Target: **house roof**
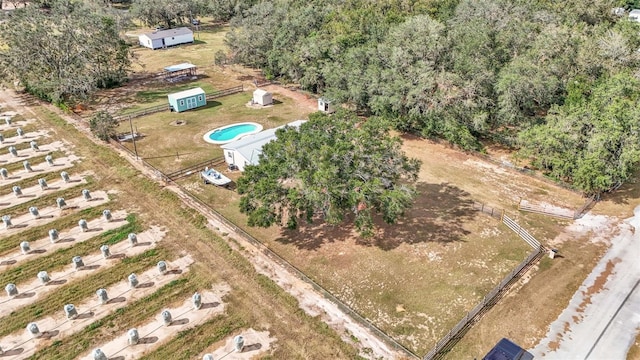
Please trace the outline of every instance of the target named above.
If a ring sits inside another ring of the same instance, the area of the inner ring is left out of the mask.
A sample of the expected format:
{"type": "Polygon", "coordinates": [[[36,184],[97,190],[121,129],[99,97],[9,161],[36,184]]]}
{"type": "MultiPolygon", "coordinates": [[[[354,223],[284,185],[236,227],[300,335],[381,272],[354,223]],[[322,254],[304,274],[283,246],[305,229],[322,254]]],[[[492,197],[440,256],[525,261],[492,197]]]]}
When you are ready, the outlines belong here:
{"type": "Polygon", "coordinates": [[[205,94],[204,90],[199,87],[194,88],[170,94],[168,94],[168,98],[171,99],[178,99],[197,95],[204,94],[205,94]]]}
{"type": "Polygon", "coordinates": [[[156,32],[141,34],[152,40],[160,39],[164,38],[177,36],[189,34],[193,34],[192,30],[188,28],[184,27],[169,29],[165,30],[155,31],[156,32]]]}
{"type": "Polygon", "coordinates": [[[165,71],[170,73],[173,72],[190,69],[192,68],[196,68],[196,65],[194,65],[190,63],[179,63],[181,64],[172,65],[164,68],[165,71]]]}
{"type": "Polygon", "coordinates": [[[285,125],[275,128],[265,130],[255,134],[246,136],[236,141],[221,145],[222,149],[238,151],[245,159],[249,160],[251,164],[257,164],[259,155],[262,151],[262,147],[267,143],[275,139],[277,130],[286,126],[298,128],[307,120],[297,120],[285,125]]]}
{"type": "Polygon", "coordinates": [[[640,16],[640,9],[634,9],[630,11],[629,16],[640,16]]]}
{"type": "Polygon", "coordinates": [[[261,89],[256,89],[253,93],[254,96],[265,96],[263,95],[268,94],[270,93],[265,90],[261,89]]]}

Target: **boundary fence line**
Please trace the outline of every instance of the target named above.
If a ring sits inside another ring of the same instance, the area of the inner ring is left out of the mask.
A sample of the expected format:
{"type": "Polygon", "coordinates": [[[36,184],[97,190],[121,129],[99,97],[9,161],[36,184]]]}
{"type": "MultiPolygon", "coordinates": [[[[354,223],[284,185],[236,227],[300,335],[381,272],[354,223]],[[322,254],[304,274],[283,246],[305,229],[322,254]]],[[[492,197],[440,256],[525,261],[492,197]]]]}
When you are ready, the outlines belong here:
{"type": "Polygon", "coordinates": [[[527,231],[518,224],[512,219],[505,214],[503,214],[502,218],[502,222],[512,230],[528,244],[534,249],[540,249],[544,250],[544,248],[536,238],[534,237],[527,231]]]}
{"type": "MultiPolygon", "coordinates": [[[[145,166],[153,170],[158,179],[177,188],[184,194],[181,198],[195,209],[204,210],[231,229],[244,239],[258,248],[267,256],[296,276],[310,285],[325,298],[332,302],[342,311],[347,314],[353,319],[370,330],[377,336],[393,349],[403,352],[407,356],[412,359],[420,359],[420,357],[404,346],[392,338],[364,317],[337,298],[323,287],[307,276],[295,266],[280,256],[244,230],[236,225],[195,195],[174,181],[169,176],[145,161],[144,159],[138,160],[145,166]]],[[[127,152],[130,156],[134,157],[135,155],[132,151],[121,144],[114,141],[112,143],[127,152]]]]}
{"type": "MultiPolygon", "coordinates": [[[[165,111],[169,111],[169,104],[162,104],[142,109],[125,114],[113,116],[114,120],[121,122],[126,120],[130,120],[135,118],[144,116],[149,114],[161,112],[165,111]]],[[[244,91],[244,87],[242,84],[237,86],[216,91],[205,95],[207,101],[232,94],[239,93],[244,91]]]]}
{"type": "Polygon", "coordinates": [[[480,318],[496,303],[519,277],[523,274],[536,262],[540,259],[545,252],[542,248],[532,251],[529,256],[523,261],[495,287],[470,311],[442,338],[438,342],[423,358],[423,360],[441,359],[448,351],[450,351],[453,347],[480,318]]]}
{"type": "Polygon", "coordinates": [[[206,167],[219,165],[225,162],[224,157],[218,157],[181,169],[164,175],[173,181],[190,175],[194,173],[202,170],[206,167]]]}
{"type": "Polygon", "coordinates": [[[502,215],[504,212],[503,210],[499,210],[492,207],[490,207],[484,204],[485,203],[474,202],[473,207],[474,209],[482,212],[488,215],[501,220],[502,219],[502,215]]]}
{"type": "Polygon", "coordinates": [[[525,272],[546,253],[546,248],[523,228],[505,214],[503,210],[498,210],[481,203],[473,203],[473,208],[495,218],[499,219],[508,227],[517,234],[529,245],[533,248],[532,252],[494,288],[443,337],[435,345],[423,358],[423,360],[441,359],[466,333],[502,296],[517,280],[525,272]]]}
{"type": "Polygon", "coordinates": [[[523,211],[536,213],[550,216],[565,219],[570,219],[575,220],[580,218],[590,210],[600,198],[597,194],[586,199],[586,201],[579,208],[574,211],[572,215],[564,214],[546,209],[544,207],[533,204],[523,204],[521,199],[518,205],[518,210],[523,211]]]}

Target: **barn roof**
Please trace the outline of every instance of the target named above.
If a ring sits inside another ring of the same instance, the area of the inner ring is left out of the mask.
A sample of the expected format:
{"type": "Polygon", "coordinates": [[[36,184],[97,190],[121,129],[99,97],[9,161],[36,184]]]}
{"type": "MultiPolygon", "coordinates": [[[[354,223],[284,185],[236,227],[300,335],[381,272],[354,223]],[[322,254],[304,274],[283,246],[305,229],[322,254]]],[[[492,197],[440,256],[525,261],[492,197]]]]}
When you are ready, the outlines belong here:
{"type": "Polygon", "coordinates": [[[160,39],[170,37],[178,36],[188,34],[193,34],[192,30],[188,28],[184,27],[179,27],[181,28],[177,28],[157,31],[150,33],[142,34],[153,40],[160,39]]]}
{"type": "Polygon", "coordinates": [[[178,99],[197,95],[204,94],[205,94],[204,90],[199,87],[198,87],[190,89],[174,93],[168,94],[169,99],[178,99]]]}
{"type": "Polygon", "coordinates": [[[190,69],[195,68],[197,66],[190,63],[182,63],[180,64],[172,65],[164,68],[165,71],[170,73],[173,72],[190,69]]]}

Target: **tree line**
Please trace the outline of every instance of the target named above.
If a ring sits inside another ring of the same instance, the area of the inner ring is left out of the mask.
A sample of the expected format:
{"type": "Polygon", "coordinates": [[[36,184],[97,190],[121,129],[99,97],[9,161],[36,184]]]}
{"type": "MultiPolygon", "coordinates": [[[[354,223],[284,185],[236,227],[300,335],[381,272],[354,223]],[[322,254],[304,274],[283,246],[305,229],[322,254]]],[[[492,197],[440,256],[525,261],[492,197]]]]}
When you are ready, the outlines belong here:
{"type": "Polygon", "coordinates": [[[231,20],[232,29],[226,37],[230,59],[249,66],[261,68],[267,76],[297,83],[336,102],[350,106],[362,114],[381,116],[391,120],[397,129],[428,137],[442,138],[465,149],[480,150],[487,141],[500,143],[520,149],[519,157],[554,178],[572,183],[587,194],[602,192],[633,175],[639,161],[638,118],[640,25],[614,13],[612,8],[637,6],[636,1],[598,0],[586,3],[578,0],[395,0],[388,1],[352,0],[278,1],[257,3],[231,20]]]}
{"type": "Polygon", "coordinates": [[[59,0],[34,2],[12,12],[0,23],[0,73],[5,81],[13,81],[19,83],[27,92],[63,107],[77,99],[86,99],[98,89],[117,86],[126,80],[131,61],[129,47],[119,35],[123,20],[119,14],[92,2],[59,0]]]}

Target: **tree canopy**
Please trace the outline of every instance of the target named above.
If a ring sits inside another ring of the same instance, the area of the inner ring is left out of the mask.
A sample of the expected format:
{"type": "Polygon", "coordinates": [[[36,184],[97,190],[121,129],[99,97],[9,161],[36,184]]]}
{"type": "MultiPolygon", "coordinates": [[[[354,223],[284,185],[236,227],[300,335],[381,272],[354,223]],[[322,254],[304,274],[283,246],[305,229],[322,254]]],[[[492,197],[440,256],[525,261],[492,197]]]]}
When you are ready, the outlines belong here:
{"type": "Polygon", "coordinates": [[[248,165],[238,183],[238,193],[242,195],[240,208],[242,212],[247,214],[249,225],[267,227],[276,224],[296,228],[300,220],[312,221],[319,218],[331,224],[339,224],[348,219],[353,221],[358,231],[366,237],[374,232],[374,217],[379,216],[387,223],[394,223],[412,204],[416,193],[412,183],[416,181],[420,165],[418,160],[408,158],[400,148],[401,140],[389,134],[389,124],[381,118],[361,119],[351,112],[342,110],[330,117],[320,113],[311,114],[309,121],[298,127],[286,127],[276,130],[277,139],[263,146],[258,165],[248,165]]]}
{"type": "Polygon", "coordinates": [[[113,118],[111,114],[105,111],[97,111],[92,117],[89,122],[91,132],[100,139],[104,141],[109,141],[110,138],[116,135],[116,130],[119,124],[117,120],[113,118]]]}
{"type": "Polygon", "coordinates": [[[30,5],[24,8],[16,9],[7,20],[0,25],[0,72],[6,80],[18,81],[31,93],[45,100],[60,104],[77,99],[86,98],[97,89],[116,85],[125,80],[130,63],[130,53],[128,47],[119,35],[119,22],[116,14],[99,7],[73,1],[57,1],[50,4],[51,8],[44,9],[35,5],[30,5]]]}
{"type": "Polygon", "coordinates": [[[640,81],[626,73],[621,73],[609,78],[602,79],[592,87],[577,81],[569,87],[569,96],[563,105],[552,108],[545,124],[537,125],[521,133],[523,148],[520,153],[533,159],[535,165],[543,169],[552,177],[573,183],[588,194],[599,194],[629,179],[633,174],[640,158],[640,114],[637,110],[640,106],[640,81]]]}
{"type": "MultiPolygon", "coordinates": [[[[260,2],[234,18],[226,40],[229,47],[228,60],[262,68],[267,76],[297,83],[338,103],[347,104],[365,115],[383,116],[392,120],[396,128],[426,137],[442,138],[465,149],[480,150],[486,140],[499,142],[507,146],[533,148],[542,138],[531,134],[544,131],[540,126],[555,126],[560,118],[575,113],[564,105],[574,94],[571,89],[576,82],[585,87],[586,101],[597,108],[605,105],[592,103],[591,95],[600,92],[599,88],[622,73],[629,77],[640,78],[640,24],[611,11],[618,6],[634,7],[637,1],[613,0],[596,0],[586,4],[582,1],[514,0],[346,0],[306,1],[280,0],[273,2],[260,2]]],[[[552,176],[573,182],[575,187],[589,193],[619,179],[617,175],[595,187],[573,175],[561,174],[543,167],[552,176]]],[[[629,147],[629,162],[617,163],[619,173],[624,175],[636,167],[640,159],[629,147]]],[[[538,152],[526,150],[532,163],[541,166],[549,161],[538,152]]],[[[638,107],[620,107],[621,116],[630,119],[637,117],[638,107]]],[[[613,128],[589,124],[592,128],[614,137],[613,128]]],[[[602,143],[589,145],[597,154],[607,150],[593,147],[606,146],[602,143]]],[[[619,93],[620,102],[631,101],[619,93]]],[[[572,154],[564,154],[562,159],[570,159],[572,154]]],[[[594,116],[584,121],[598,121],[594,116]]]]}

